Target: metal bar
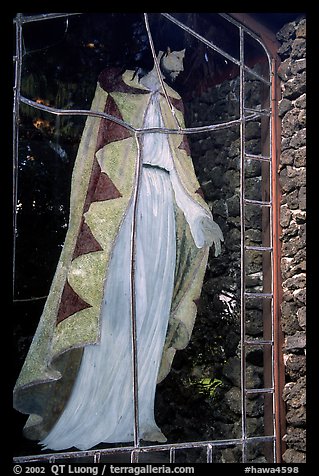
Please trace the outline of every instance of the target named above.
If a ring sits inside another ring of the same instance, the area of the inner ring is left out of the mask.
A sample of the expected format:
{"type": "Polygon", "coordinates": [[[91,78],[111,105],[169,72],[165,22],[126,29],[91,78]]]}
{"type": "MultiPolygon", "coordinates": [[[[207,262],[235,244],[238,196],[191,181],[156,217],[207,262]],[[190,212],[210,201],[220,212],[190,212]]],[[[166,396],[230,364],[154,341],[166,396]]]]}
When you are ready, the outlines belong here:
{"type": "Polygon", "coordinates": [[[133,198],[133,212],[131,236],[131,307],[132,355],[133,379],[133,389],[134,411],[134,446],[139,447],[139,407],[138,384],[138,360],[137,337],[137,327],[136,294],[135,284],[136,250],[136,235],[137,231],[136,228],[138,204],[140,186],[141,182],[142,164],[141,149],[139,141],[139,137],[135,134],[135,138],[137,147],[137,162],[134,193],[133,198]]]}
{"type": "Polygon", "coordinates": [[[42,110],[56,115],[83,115],[87,116],[100,117],[111,120],[116,123],[124,127],[130,131],[130,132],[134,133],[138,130],[131,126],[127,123],[116,117],[105,113],[104,112],[87,110],[77,109],[60,109],[44,105],[45,104],[40,104],[27,98],[21,95],[20,98],[21,102],[30,106],[36,109],[42,110]]]}
{"type": "MultiPolygon", "coordinates": [[[[131,447],[101,448],[97,450],[90,450],[72,451],[52,453],[14,457],[13,460],[16,463],[39,461],[48,461],[52,458],[57,459],[68,459],[94,456],[97,452],[102,455],[109,454],[113,454],[126,453],[134,451],[134,447],[130,446],[131,447]]],[[[216,440],[196,442],[181,443],[160,445],[152,445],[138,448],[138,452],[145,452],[175,450],[198,448],[207,448],[208,443],[213,447],[240,446],[244,441],[241,439],[234,439],[216,440]]],[[[263,436],[259,437],[247,437],[246,441],[250,443],[266,442],[273,441],[274,437],[272,436],[263,436]]]]}
{"type": "Polygon", "coordinates": [[[271,207],[272,203],[272,202],[263,201],[247,199],[244,199],[246,205],[247,204],[261,206],[267,207],[271,207]]]}
{"type": "MultiPolygon", "coordinates": [[[[34,15],[24,16],[21,17],[21,22],[22,24],[27,23],[46,20],[50,20],[52,19],[71,16],[77,15],[81,15],[84,13],[82,12],[80,13],[51,13],[34,15]]],[[[17,23],[16,17],[14,20],[13,18],[13,23],[17,23]]]]}
{"type": "Polygon", "coordinates": [[[47,296],[35,297],[20,299],[13,299],[13,303],[22,302],[28,302],[40,300],[46,299],[49,296],[45,295],[47,296]]]}
{"type": "Polygon", "coordinates": [[[258,155],[246,153],[245,156],[249,159],[262,161],[269,162],[271,161],[271,158],[266,156],[260,155],[258,155]]]}
{"type": "Polygon", "coordinates": [[[261,293],[245,292],[245,298],[251,299],[258,298],[262,298],[269,299],[273,298],[273,293],[261,293]]]}
{"type": "MultiPolygon", "coordinates": [[[[124,447],[120,448],[110,448],[95,450],[88,450],[73,452],[63,452],[51,454],[43,454],[13,457],[13,463],[20,463],[42,461],[42,462],[49,461],[54,461],[57,459],[63,459],[82,458],[93,456],[98,452],[102,455],[118,454],[122,453],[133,452],[132,447],[124,447]]],[[[138,451],[141,452],[163,451],[172,450],[174,453],[176,449],[180,450],[184,449],[201,448],[206,448],[209,443],[212,447],[218,447],[239,446],[243,443],[241,439],[235,439],[233,440],[219,440],[209,442],[176,444],[161,446],[156,446],[140,447],[138,451]]],[[[262,436],[260,437],[248,437],[246,441],[249,443],[270,442],[274,441],[274,436],[262,436]]]]}
{"type": "Polygon", "coordinates": [[[175,448],[170,448],[169,453],[170,459],[170,463],[175,463],[175,448]]]}
{"type": "Polygon", "coordinates": [[[162,17],[163,16],[181,28],[189,33],[210,48],[222,55],[230,61],[234,63],[239,66],[242,64],[238,60],[227,53],[213,43],[207,40],[202,36],[178,20],[174,17],[167,13],[161,13],[162,17]]]}
{"type": "Polygon", "coordinates": [[[245,345],[248,346],[253,346],[270,345],[274,345],[274,341],[272,340],[252,340],[246,339],[245,341],[245,345]]]}
{"type": "Polygon", "coordinates": [[[246,114],[246,112],[251,113],[258,113],[263,116],[269,116],[271,115],[271,111],[268,109],[257,109],[249,108],[245,107],[244,110],[246,114]]]}
{"type": "Polygon", "coordinates": [[[259,394],[268,393],[272,393],[274,392],[274,388],[259,388],[257,389],[246,389],[245,392],[247,394],[259,394]]]}
{"type": "MultiPolygon", "coordinates": [[[[265,346],[263,350],[263,380],[265,388],[274,388],[273,377],[273,352],[274,346],[265,346]]],[[[272,151],[270,146],[272,138],[272,130],[269,116],[261,116],[261,155],[272,155],[272,151]]],[[[262,259],[263,281],[263,292],[273,292],[273,275],[272,270],[273,254],[269,253],[263,253],[262,259]]],[[[274,392],[272,391],[269,397],[265,396],[263,408],[264,428],[265,434],[274,434],[273,409],[273,401],[274,392]]],[[[272,206],[268,209],[263,206],[262,211],[262,226],[263,244],[272,247],[272,206]]],[[[264,162],[261,163],[262,195],[262,201],[270,200],[272,203],[271,176],[271,166],[264,162]]],[[[269,304],[264,300],[262,305],[263,307],[263,326],[264,338],[273,340],[273,308],[272,310],[273,299],[270,305],[270,314],[269,311],[269,304]]],[[[268,87],[261,90],[261,108],[272,108],[272,104],[270,100],[271,92],[271,88],[268,87]]],[[[267,460],[274,462],[274,455],[271,449],[266,446],[264,453],[267,460]]],[[[271,64],[268,57],[268,63],[263,66],[265,72],[268,76],[271,84],[271,64]]]]}
{"type": "Polygon", "coordinates": [[[207,463],[212,463],[212,457],[213,453],[212,450],[212,446],[213,445],[209,444],[207,446],[207,463]]]}
{"type": "Polygon", "coordinates": [[[270,86],[270,82],[268,81],[253,70],[248,67],[244,64],[244,57],[239,61],[224,51],[213,43],[209,41],[175,18],[170,15],[166,13],[161,13],[161,15],[177,25],[202,42],[207,46],[220,54],[226,58],[230,61],[243,68],[243,70],[248,72],[257,78],[261,81],[270,86]]]}
{"type": "Polygon", "coordinates": [[[272,247],[262,246],[245,246],[245,250],[250,251],[260,251],[262,252],[267,251],[271,252],[273,249],[272,247]]]}
{"type": "Polygon", "coordinates": [[[166,100],[173,116],[179,130],[181,129],[181,127],[176,116],[175,110],[170,100],[165,87],[162,75],[159,64],[157,58],[151,33],[147,13],[144,13],[144,19],[147,32],[148,36],[149,43],[150,45],[155,67],[157,71],[158,76],[161,86],[163,92],[166,100]]]}
{"type": "Polygon", "coordinates": [[[13,259],[12,263],[13,267],[13,297],[15,293],[15,279],[16,257],[16,247],[17,225],[17,211],[18,189],[18,182],[19,152],[18,144],[19,136],[19,118],[20,116],[19,111],[22,64],[22,36],[21,13],[17,13],[16,32],[16,50],[15,73],[15,81],[13,91],[14,91],[13,106],[13,259]]]}
{"type": "Polygon", "coordinates": [[[286,443],[282,440],[286,431],[285,404],[282,398],[282,394],[285,383],[285,369],[282,348],[284,340],[280,319],[281,315],[282,289],[281,262],[281,245],[279,239],[281,235],[280,214],[281,193],[279,181],[278,170],[281,143],[280,122],[278,114],[278,103],[281,93],[280,82],[277,75],[277,69],[280,63],[280,59],[277,55],[272,62],[272,108],[273,112],[271,120],[272,126],[272,179],[271,179],[273,199],[272,219],[273,225],[272,229],[274,254],[273,265],[273,284],[274,288],[273,311],[273,338],[275,343],[274,350],[274,385],[275,389],[274,400],[275,428],[276,439],[275,446],[275,459],[277,463],[282,463],[282,455],[286,448],[286,443]]]}
{"type": "Polygon", "coordinates": [[[132,451],[131,452],[130,462],[134,464],[134,463],[138,463],[138,460],[139,452],[134,450],[132,451]]]}
{"type": "MultiPolygon", "coordinates": [[[[269,63],[271,63],[271,59],[268,51],[265,47],[264,43],[261,40],[257,34],[256,34],[248,27],[242,22],[238,22],[234,17],[235,13],[226,14],[224,13],[219,13],[219,15],[226,19],[231,23],[244,30],[246,34],[247,34],[256,40],[264,50],[266,55],[267,55],[269,63]]],[[[262,28],[261,25],[258,25],[258,29],[262,28]]],[[[278,41],[277,43],[278,49],[280,45],[278,41]]],[[[270,86],[271,82],[269,82],[270,86]]],[[[268,40],[267,43],[269,43],[268,40]]]]}
{"type": "Polygon", "coordinates": [[[274,34],[269,30],[265,27],[255,21],[249,14],[241,13],[230,13],[228,14],[220,13],[220,15],[235,25],[243,28],[246,33],[257,41],[263,48],[268,58],[270,64],[271,61],[269,50],[272,55],[276,55],[281,44],[276,39],[274,34]],[[254,31],[258,30],[258,36],[254,31]],[[266,50],[265,45],[268,45],[266,50]]]}
{"type": "MultiPolygon", "coordinates": [[[[156,133],[181,134],[191,134],[224,129],[240,124],[240,119],[211,125],[192,128],[171,129],[162,127],[142,128],[136,128],[122,120],[116,117],[103,112],[79,109],[60,109],[38,103],[20,95],[20,101],[23,103],[40,110],[57,115],[68,115],[72,116],[77,115],[81,115],[99,117],[110,120],[124,127],[133,133],[143,134],[146,133],[156,133]]],[[[256,119],[259,115],[257,113],[245,118],[246,122],[256,119]]]]}
{"type": "Polygon", "coordinates": [[[246,372],[245,349],[244,341],[245,341],[246,330],[245,289],[246,285],[245,278],[245,253],[244,249],[245,245],[245,128],[244,105],[244,70],[242,65],[244,64],[244,50],[243,31],[241,27],[239,31],[240,35],[240,111],[240,166],[240,217],[241,239],[241,284],[240,288],[241,304],[241,313],[240,317],[241,327],[241,409],[242,419],[241,424],[243,444],[242,449],[242,462],[246,462],[246,441],[247,433],[246,410],[246,400],[245,396],[246,380],[246,372]]]}

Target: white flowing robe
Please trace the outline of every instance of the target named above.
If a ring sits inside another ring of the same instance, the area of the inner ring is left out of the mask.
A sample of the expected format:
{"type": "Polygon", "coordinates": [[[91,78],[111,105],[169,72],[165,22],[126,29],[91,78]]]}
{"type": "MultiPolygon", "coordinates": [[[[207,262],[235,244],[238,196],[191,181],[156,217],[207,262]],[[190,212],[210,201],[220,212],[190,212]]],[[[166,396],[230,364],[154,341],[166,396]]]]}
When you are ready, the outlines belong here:
{"type": "MultiPolygon", "coordinates": [[[[154,403],[157,379],[167,330],[174,287],[174,278],[176,257],[175,204],[182,209],[189,224],[197,247],[201,247],[206,244],[200,224],[206,212],[186,194],[175,172],[167,135],[162,133],[146,133],[143,140],[142,155],[143,166],[137,205],[135,279],[138,393],[140,438],[147,441],[167,441],[154,420],[154,403]]],[[[80,368],[70,397],[63,412],[49,433],[41,442],[44,448],[58,450],[74,447],[88,449],[102,442],[110,443],[129,442],[134,440],[134,414],[131,311],[131,240],[134,203],[131,203],[117,238],[106,278],[101,316],[101,339],[99,344],[85,346],[80,368]]],[[[144,127],[164,126],[159,105],[159,91],[153,91],[145,116],[144,127]]]]}

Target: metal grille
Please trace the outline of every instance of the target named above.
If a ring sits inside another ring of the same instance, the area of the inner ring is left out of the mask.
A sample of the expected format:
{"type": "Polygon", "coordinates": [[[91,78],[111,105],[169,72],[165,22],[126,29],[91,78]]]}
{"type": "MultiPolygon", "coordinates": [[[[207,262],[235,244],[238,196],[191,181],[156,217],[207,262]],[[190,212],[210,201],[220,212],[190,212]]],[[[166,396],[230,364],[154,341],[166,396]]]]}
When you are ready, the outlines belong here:
{"type": "MultiPolygon", "coordinates": [[[[276,461],[275,403],[274,366],[274,313],[273,262],[274,258],[273,205],[273,161],[271,144],[273,140],[272,117],[272,109],[266,105],[258,110],[245,106],[245,82],[246,74],[252,75],[268,87],[272,106],[274,99],[273,89],[274,73],[273,60],[258,37],[248,29],[228,15],[221,13],[220,16],[238,28],[238,36],[240,47],[240,58],[237,59],[178,20],[172,14],[162,13],[161,15],[240,68],[240,116],[238,120],[218,124],[192,128],[181,128],[178,123],[176,129],[155,128],[151,129],[135,129],[130,125],[104,113],[85,110],[63,110],[43,105],[22,96],[20,92],[22,60],[22,33],[23,25],[30,22],[49,20],[55,18],[82,14],[80,13],[52,13],[27,16],[18,13],[14,21],[16,28],[16,42],[15,69],[13,138],[14,160],[13,182],[14,188],[14,211],[17,207],[19,118],[19,106],[20,102],[56,115],[79,115],[103,117],[119,123],[134,133],[138,147],[141,133],[150,132],[162,132],[172,134],[195,134],[225,129],[236,124],[240,127],[240,163],[241,261],[241,401],[242,418],[241,438],[172,444],[158,444],[144,447],[140,442],[138,423],[137,353],[136,349],[135,304],[132,300],[132,332],[134,416],[134,445],[83,451],[70,451],[15,457],[14,462],[46,461],[71,460],[98,462],[105,456],[119,454],[128,455],[132,463],[140,461],[141,455],[156,452],[167,452],[169,462],[174,463],[177,452],[182,450],[201,449],[206,453],[206,463],[213,463],[214,452],[221,448],[237,447],[242,449],[242,462],[249,461],[248,452],[250,445],[261,444],[270,445],[269,462],[276,461]],[[245,172],[248,159],[268,165],[269,196],[262,200],[247,198],[245,187],[245,172]],[[256,298],[264,305],[270,302],[272,318],[265,323],[264,339],[248,339],[246,333],[246,302],[256,298]],[[263,246],[252,246],[245,243],[245,224],[247,207],[257,207],[264,220],[268,220],[269,238],[263,246]],[[264,416],[266,436],[250,437],[247,431],[247,397],[254,394],[269,396],[264,409],[264,416]],[[246,354],[249,349],[257,346],[264,348],[265,367],[264,388],[247,388],[246,369],[246,354]],[[267,276],[264,280],[262,292],[248,292],[246,286],[246,257],[249,252],[260,252],[268,269],[267,276]],[[269,70],[269,78],[262,76],[245,63],[245,37],[253,38],[263,49],[268,58],[269,70]],[[265,125],[263,134],[260,154],[253,154],[246,150],[246,123],[257,119],[265,125]]],[[[155,64],[157,64],[147,13],[144,19],[155,64]]],[[[134,241],[135,229],[132,233],[132,258],[134,255],[134,241]]],[[[16,235],[17,225],[15,213],[14,220],[14,238],[16,235]]],[[[139,179],[135,187],[135,197],[138,193],[139,179]]]]}

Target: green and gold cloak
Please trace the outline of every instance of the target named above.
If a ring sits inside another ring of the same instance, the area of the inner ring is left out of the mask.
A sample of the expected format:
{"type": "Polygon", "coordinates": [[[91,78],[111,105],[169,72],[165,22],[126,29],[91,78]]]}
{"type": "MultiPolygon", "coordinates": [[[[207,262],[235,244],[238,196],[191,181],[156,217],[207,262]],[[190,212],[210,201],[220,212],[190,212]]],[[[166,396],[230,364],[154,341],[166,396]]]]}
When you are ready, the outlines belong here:
{"type": "MultiPolygon", "coordinates": [[[[25,435],[33,440],[44,438],[62,411],[70,393],[80,365],[84,345],[99,344],[100,334],[100,313],[107,270],[115,241],[129,205],[133,199],[138,175],[138,148],[135,136],[126,128],[113,121],[98,117],[88,116],[73,169],[71,189],[69,225],[60,259],[40,321],[14,390],[14,407],[23,413],[30,414],[25,427],[25,435]]],[[[181,210],[176,207],[176,227],[177,253],[174,292],[168,329],[158,379],[163,380],[169,372],[176,350],[185,348],[191,336],[196,314],[196,302],[200,294],[208,257],[208,247],[198,249],[195,245],[188,225],[181,210]]],[[[152,93],[134,78],[131,70],[122,74],[116,69],[107,69],[100,74],[91,110],[110,114],[137,128],[142,128],[146,110],[152,93]]],[[[195,175],[186,137],[180,134],[169,134],[169,142],[176,171],[185,190],[191,198],[209,212],[208,207],[201,195],[199,184],[195,175]]],[[[166,91],[174,107],[179,124],[184,128],[183,105],[180,96],[166,84],[166,91]]],[[[165,128],[176,129],[176,123],[164,94],[161,94],[160,105],[165,128]]]]}

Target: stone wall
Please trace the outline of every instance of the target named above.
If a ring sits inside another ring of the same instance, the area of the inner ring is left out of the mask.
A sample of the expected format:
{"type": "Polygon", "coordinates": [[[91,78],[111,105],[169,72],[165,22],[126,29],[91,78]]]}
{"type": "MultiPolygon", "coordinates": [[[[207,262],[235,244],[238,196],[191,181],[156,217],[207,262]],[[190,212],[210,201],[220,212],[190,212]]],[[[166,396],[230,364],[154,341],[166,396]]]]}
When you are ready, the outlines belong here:
{"type": "Polygon", "coordinates": [[[285,338],[283,347],[286,378],[283,396],[286,406],[286,433],[284,439],[287,448],[283,455],[283,460],[287,463],[305,462],[306,436],[306,390],[305,386],[306,360],[306,322],[305,318],[306,302],[305,287],[306,267],[305,263],[306,187],[305,177],[306,171],[306,20],[302,19],[285,25],[278,33],[277,37],[281,44],[279,52],[282,62],[279,71],[282,95],[279,105],[279,112],[282,122],[282,131],[280,169],[280,182],[282,191],[281,208],[281,233],[282,249],[281,266],[283,285],[283,301],[281,307],[282,314],[281,323],[285,338]]]}

